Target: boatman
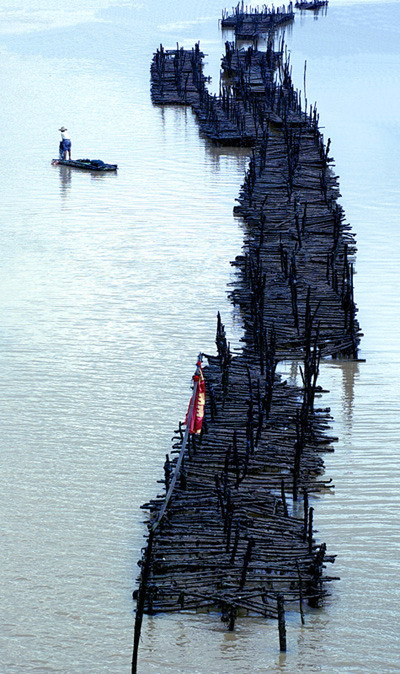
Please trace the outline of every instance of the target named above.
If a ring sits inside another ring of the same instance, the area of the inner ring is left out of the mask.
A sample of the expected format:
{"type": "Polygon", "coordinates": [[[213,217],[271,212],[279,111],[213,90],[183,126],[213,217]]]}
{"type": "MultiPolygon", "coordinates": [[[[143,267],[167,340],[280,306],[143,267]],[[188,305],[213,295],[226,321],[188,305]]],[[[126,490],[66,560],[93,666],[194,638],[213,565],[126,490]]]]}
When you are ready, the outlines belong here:
{"type": "Polygon", "coordinates": [[[68,159],[71,160],[71,142],[69,134],[67,129],[63,126],[58,130],[61,132],[60,153],[60,158],[66,160],[68,154],[68,159]]]}

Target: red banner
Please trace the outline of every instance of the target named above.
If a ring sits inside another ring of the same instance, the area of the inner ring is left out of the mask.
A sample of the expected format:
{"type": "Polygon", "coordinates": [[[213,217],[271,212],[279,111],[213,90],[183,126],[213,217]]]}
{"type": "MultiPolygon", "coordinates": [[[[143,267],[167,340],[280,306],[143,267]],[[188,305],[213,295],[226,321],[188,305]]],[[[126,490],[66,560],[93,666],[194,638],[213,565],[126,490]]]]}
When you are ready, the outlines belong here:
{"type": "Polygon", "coordinates": [[[206,397],[205,382],[201,366],[199,364],[197,373],[192,377],[196,388],[194,394],[194,403],[192,406],[193,396],[189,404],[189,408],[187,413],[185,423],[189,425],[189,433],[194,434],[199,434],[201,431],[204,414],[205,403],[206,397]]]}

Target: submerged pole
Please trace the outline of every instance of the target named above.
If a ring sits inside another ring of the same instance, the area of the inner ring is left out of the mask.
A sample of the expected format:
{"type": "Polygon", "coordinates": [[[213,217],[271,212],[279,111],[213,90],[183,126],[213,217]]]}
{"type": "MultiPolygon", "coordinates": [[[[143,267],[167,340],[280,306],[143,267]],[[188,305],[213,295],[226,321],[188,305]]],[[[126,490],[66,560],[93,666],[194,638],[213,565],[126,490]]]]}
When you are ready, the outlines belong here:
{"type": "Polygon", "coordinates": [[[283,594],[278,593],[277,598],[278,622],[280,651],[285,653],[287,649],[286,638],[285,612],[284,607],[284,598],[283,594]]]}
{"type": "Polygon", "coordinates": [[[144,611],[144,607],[146,595],[147,584],[150,571],[152,546],[153,542],[154,531],[150,529],[145,555],[145,559],[142,568],[141,579],[137,599],[136,615],[135,619],[133,652],[132,659],[131,674],[137,674],[137,665],[138,653],[142,623],[144,611]]]}

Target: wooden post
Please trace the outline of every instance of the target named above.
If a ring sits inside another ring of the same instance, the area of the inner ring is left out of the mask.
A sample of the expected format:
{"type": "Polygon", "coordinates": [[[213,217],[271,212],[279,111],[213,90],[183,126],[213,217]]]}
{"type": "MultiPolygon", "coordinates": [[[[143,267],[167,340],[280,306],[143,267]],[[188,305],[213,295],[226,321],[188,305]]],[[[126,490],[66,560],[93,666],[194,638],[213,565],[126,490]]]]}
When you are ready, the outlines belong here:
{"type": "Polygon", "coordinates": [[[300,441],[296,441],[294,445],[295,454],[294,455],[293,479],[293,501],[297,501],[298,495],[298,483],[300,472],[300,463],[302,448],[300,441]]]}
{"type": "Polygon", "coordinates": [[[277,596],[278,625],[279,633],[280,652],[286,652],[287,648],[286,641],[286,631],[285,618],[284,601],[284,597],[280,592],[277,596]]]}
{"type": "Polygon", "coordinates": [[[228,631],[233,631],[234,629],[235,622],[237,615],[237,610],[235,606],[234,605],[230,605],[228,611],[228,631]]]}
{"type": "Polygon", "coordinates": [[[255,542],[253,538],[250,538],[248,542],[247,548],[245,554],[244,560],[241,577],[240,584],[240,589],[243,589],[244,585],[245,585],[248,567],[249,564],[251,559],[252,550],[254,546],[255,542]]]}
{"type": "Polygon", "coordinates": [[[303,607],[303,600],[302,583],[302,579],[300,571],[300,569],[297,559],[296,561],[296,567],[298,575],[299,587],[299,605],[301,620],[302,625],[306,624],[305,623],[303,607]]]}
{"type": "Polygon", "coordinates": [[[141,629],[144,611],[145,598],[146,598],[147,585],[150,572],[152,547],[154,532],[150,529],[141,575],[140,584],[138,592],[134,631],[134,640],[132,660],[131,670],[131,674],[137,674],[137,663],[141,629]]]}
{"type": "Polygon", "coordinates": [[[308,534],[308,549],[310,554],[312,553],[313,535],[313,512],[314,510],[311,506],[309,509],[309,513],[308,534]]]}
{"type": "Polygon", "coordinates": [[[308,493],[305,489],[303,493],[304,497],[304,514],[303,535],[303,540],[307,542],[308,524],[308,510],[309,506],[308,493]]]}

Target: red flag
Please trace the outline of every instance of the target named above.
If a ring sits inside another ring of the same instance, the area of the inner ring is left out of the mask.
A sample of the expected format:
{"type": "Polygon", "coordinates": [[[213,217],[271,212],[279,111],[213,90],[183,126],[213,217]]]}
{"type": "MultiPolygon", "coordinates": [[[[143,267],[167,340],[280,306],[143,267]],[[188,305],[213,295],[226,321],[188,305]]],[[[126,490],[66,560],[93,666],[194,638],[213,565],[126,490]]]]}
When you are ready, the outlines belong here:
{"type": "Polygon", "coordinates": [[[189,404],[189,408],[186,416],[185,423],[189,425],[189,433],[194,434],[199,434],[201,431],[204,413],[206,395],[205,386],[205,382],[201,366],[200,364],[198,367],[198,371],[193,377],[196,389],[194,393],[194,402],[193,400],[193,396],[189,404]]]}

